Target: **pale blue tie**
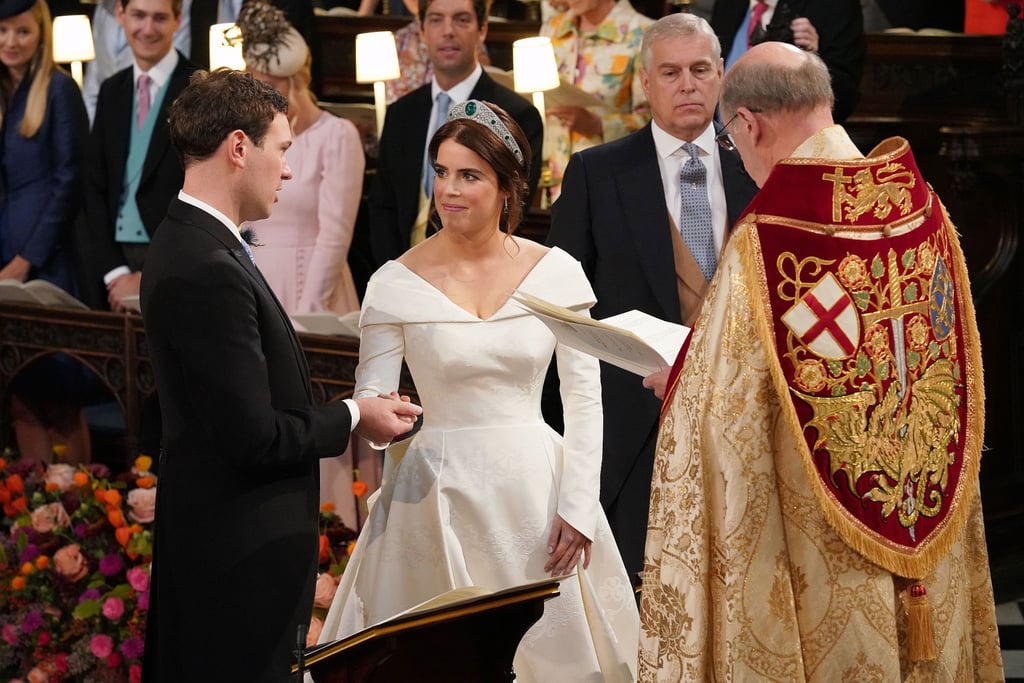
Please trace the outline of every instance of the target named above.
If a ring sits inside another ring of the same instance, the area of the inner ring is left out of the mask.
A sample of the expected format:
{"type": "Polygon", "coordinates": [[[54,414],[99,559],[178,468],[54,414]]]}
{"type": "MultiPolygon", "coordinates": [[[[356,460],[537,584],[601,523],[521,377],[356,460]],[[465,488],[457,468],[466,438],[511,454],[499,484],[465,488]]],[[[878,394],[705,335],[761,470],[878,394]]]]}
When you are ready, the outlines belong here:
{"type": "Polygon", "coordinates": [[[707,169],[698,157],[699,148],[690,142],[683,144],[681,148],[689,156],[683,164],[680,174],[681,207],[679,229],[683,239],[704,275],[706,280],[710,281],[714,273],[717,262],[712,225],[712,216],[707,189],[707,169]]]}
{"type": "Polygon", "coordinates": [[[253,264],[256,265],[254,255],[250,246],[246,241],[242,241],[243,248],[253,264]]]}
{"type": "MultiPolygon", "coordinates": [[[[440,92],[437,97],[437,106],[435,118],[427,136],[428,145],[434,134],[445,122],[451,105],[451,98],[446,92],[440,92]]],[[[425,156],[424,162],[423,183],[425,194],[428,200],[432,199],[435,173],[433,166],[430,162],[429,151],[425,156]]]]}

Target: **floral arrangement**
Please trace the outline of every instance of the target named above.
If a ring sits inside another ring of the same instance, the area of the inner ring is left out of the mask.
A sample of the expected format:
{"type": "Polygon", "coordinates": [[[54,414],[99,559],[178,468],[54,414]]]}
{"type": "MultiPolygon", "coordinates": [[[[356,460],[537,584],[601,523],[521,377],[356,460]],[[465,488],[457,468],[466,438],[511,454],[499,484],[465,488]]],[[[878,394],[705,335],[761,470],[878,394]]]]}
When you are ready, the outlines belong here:
{"type": "MultiPolygon", "coordinates": [[[[335,512],[334,503],[326,502],[321,505],[320,514],[320,568],[317,579],[313,613],[307,636],[307,647],[317,643],[326,615],[331,605],[343,572],[354,549],[357,533],[343,524],[340,518],[335,512]]],[[[353,484],[353,492],[358,498],[366,493],[366,484],[356,479],[353,484]],[[356,493],[357,489],[363,493],[356,493]]]]}
{"type": "Polygon", "coordinates": [[[151,459],[140,455],[132,470],[114,478],[107,467],[96,463],[79,467],[14,460],[9,452],[0,457],[0,502],[4,511],[0,527],[0,671],[0,679],[14,682],[57,683],[64,681],[115,682],[140,680],[146,613],[148,606],[156,477],[150,473],[151,459]]]}
{"type": "MultiPolygon", "coordinates": [[[[78,680],[87,683],[138,683],[141,679],[145,626],[148,606],[157,477],[151,472],[152,459],[141,455],[129,472],[114,476],[104,464],[76,466],[17,460],[6,451],[0,459],[0,615],[0,680],[15,683],[64,683],[78,680]]],[[[344,525],[331,503],[323,503],[320,514],[320,562],[314,612],[306,642],[315,644],[358,534],[344,525]]],[[[359,498],[367,494],[367,484],[355,479],[352,492],[359,498]]]]}

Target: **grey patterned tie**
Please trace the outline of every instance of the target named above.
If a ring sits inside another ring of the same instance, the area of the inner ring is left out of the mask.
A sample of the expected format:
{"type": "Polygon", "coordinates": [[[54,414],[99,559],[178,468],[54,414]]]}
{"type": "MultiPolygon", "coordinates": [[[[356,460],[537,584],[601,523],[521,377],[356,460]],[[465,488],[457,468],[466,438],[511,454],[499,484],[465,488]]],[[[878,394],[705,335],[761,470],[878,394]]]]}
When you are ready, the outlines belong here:
{"type": "Polygon", "coordinates": [[[679,227],[683,239],[704,275],[706,280],[710,281],[714,273],[717,262],[712,225],[712,216],[707,189],[707,169],[698,157],[698,146],[688,142],[683,144],[681,148],[689,156],[683,164],[680,174],[681,207],[679,227]]]}
{"type": "MultiPolygon", "coordinates": [[[[437,97],[437,109],[434,121],[431,127],[428,131],[428,145],[434,134],[446,120],[451,104],[451,98],[446,92],[440,92],[437,97]]],[[[426,197],[428,201],[432,199],[433,185],[434,184],[435,172],[431,163],[430,164],[429,151],[425,156],[424,160],[423,185],[426,197]]]]}

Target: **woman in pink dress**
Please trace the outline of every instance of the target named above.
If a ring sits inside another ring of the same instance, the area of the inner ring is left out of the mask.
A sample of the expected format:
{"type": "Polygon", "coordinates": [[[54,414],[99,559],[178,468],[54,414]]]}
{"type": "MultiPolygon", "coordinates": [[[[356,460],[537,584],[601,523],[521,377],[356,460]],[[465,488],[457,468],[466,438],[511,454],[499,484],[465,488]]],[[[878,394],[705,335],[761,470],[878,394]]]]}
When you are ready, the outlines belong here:
{"type": "MultiPolygon", "coordinates": [[[[256,78],[273,86],[287,98],[294,142],[285,155],[294,177],[284,183],[271,217],[247,226],[252,229],[255,262],[288,314],[328,311],[339,315],[358,310],[360,304],[347,258],[362,192],[365,158],[359,133],[351,122],[321,110],[309,88],[311,57],[305,41],[287,21],[280,10],[264,2],[246,2],[238,18],[247,70],[256,78]]],[[[353,493],[353,450],[362,455],[358,476],[373,492],[380,484],[380,460],[376,453],[355,441],[342,457],[321,460],[321,502],[332,502],[345,525],[357,530],[365,514],[353,493]]]]}
{"type": "Polygon", "coordinates": [[[243,32],[243,53],[248,71],[259,80],[267,82],[288,98],[294,144],[285,154],[294,177],[285,183],[271,217],[251,225],[259,245],[254,251],[257,264],[288,314],[325,311],[343,314],[360,308],[347,257],[362,191],[365,159],[359,132],[350,121],[332,115],[319,108],[309,87],[311,56],[304,40],[287,22],[280,11],[265,3],[247,3],[237,22],[243,32]]]}

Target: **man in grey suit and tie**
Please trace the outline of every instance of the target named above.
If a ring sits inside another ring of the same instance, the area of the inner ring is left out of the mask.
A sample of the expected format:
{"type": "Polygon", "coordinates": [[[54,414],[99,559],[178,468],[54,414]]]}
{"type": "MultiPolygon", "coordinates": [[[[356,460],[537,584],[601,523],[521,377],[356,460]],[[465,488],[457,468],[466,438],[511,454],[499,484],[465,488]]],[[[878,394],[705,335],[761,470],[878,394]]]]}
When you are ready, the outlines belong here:
{"type": "MultiPolygon", "coordinates": [[[[647,28],[641,50],[641,82],[652,108],[652,124],[626,137],[573,155],[567,167],[559,200],[554,204],[548,244],[561,247],[580,260],[598,296],[593,315],[602,319],[634,308],[672,322],[693,325],[728,232],[756,191],[726,135],[712,124],[724,73],[719,40],[705,20],[689,14],[671,14],[647,28]]],[[[635,375],[602,363],[602,389],[605,414],[601,498],[628,572],[635,576],[642,568],[652,468],[660,404],[635,375]]]]}

